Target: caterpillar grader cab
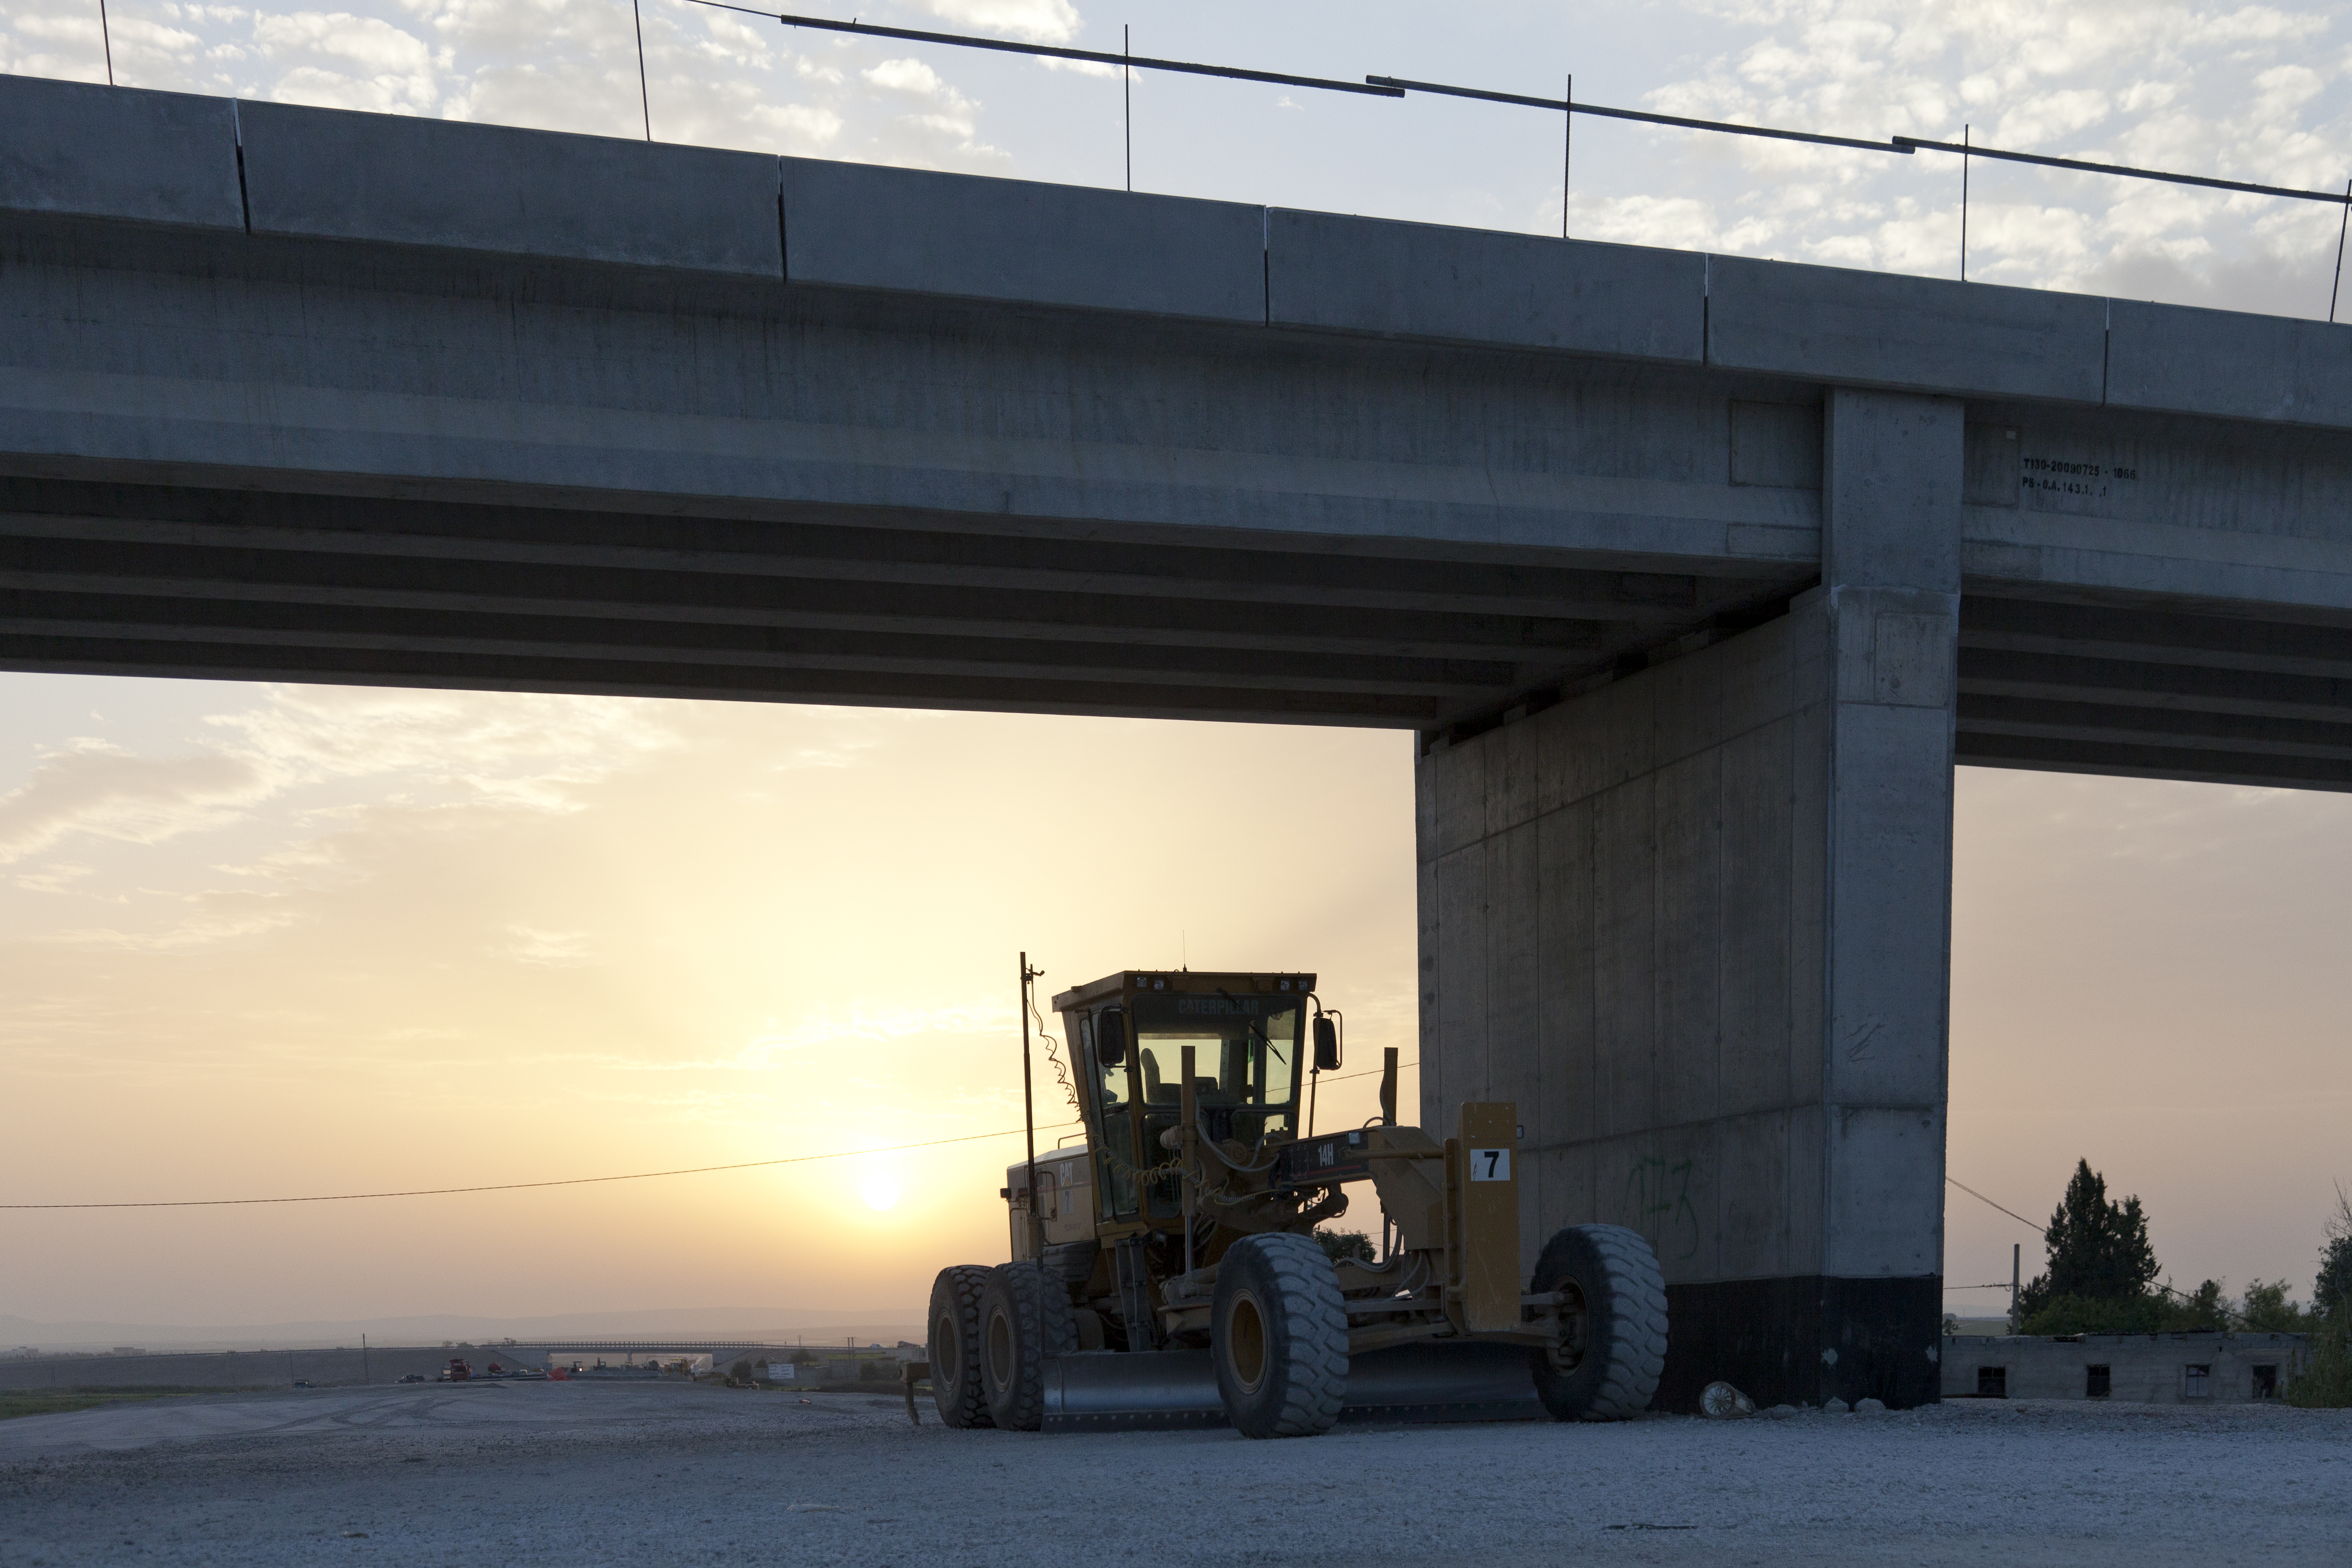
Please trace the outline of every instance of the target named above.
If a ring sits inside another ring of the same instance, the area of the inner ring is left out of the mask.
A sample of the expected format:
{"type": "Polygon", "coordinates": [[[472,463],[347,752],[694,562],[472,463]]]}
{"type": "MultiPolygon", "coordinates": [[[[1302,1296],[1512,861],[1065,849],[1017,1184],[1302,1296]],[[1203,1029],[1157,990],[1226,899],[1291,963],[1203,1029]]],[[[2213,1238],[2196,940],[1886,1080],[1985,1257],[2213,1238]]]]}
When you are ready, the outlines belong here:
{"type": "MultiPolygon", "coordinates": [[[[1228,1426],[1254,1438],[1315,1435],[1343,1420],[1612,1419],[1645,1408],[1661,1374],[1666,1332],[1664,1291],[1654,1254],[1639,1233],[1609,1225],[1561,1229],[1526,1270],[1520,1253],[1519,1121],[1511,1103],[1466,1103],[1445,1138],[1396,1121],[1396,1051],[1384,1052],[1379,1116],[1360,1126],[1318,1131],[1311,1122],[1315,1082],[1341,1063],[1340,1016],[1322,1008],[1312,974],[1126,971],[1055,996],[1084,1141],[1015,1163],[1004,1185],[1012,1261],[942,1269],[930,1298],[928,1371],[937,1410],[946,1425],[1048,1431],[1228,1426]],[[1370,1257],[1330,1257],[1314,1233],[1368,1197],[1378,1203],[1380,1244],[1370,1257]]],[[[1023,955],[1024,1037],[1035,977],[1023,955]]]]}

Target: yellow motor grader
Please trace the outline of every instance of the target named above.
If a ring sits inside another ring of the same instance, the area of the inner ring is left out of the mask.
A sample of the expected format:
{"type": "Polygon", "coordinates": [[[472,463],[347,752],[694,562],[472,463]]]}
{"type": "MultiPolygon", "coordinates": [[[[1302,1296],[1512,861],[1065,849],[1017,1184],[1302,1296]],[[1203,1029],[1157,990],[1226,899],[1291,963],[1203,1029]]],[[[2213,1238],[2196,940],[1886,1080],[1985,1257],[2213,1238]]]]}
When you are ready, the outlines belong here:
{"type": "MultiPolygon", "coordinates": [[[[1396,1051],[1384,1052],[1379,1117],[1357,1128],[1313,1130],[1311,1079],[1341,1066],[1341,1019],[1317,998],[1314,974],[1125,971],[1054,997],[1069,1047],[1085,1142],[1029,1157],[1007,1172],[1012,1261],[942,1269],[929,1301],[929,1369],[937,1411],[949,1426],[1065,1430],[1227,1426],[1255,1438],[1319,1434],[1343,1420],[1613,1419],[1644,1409],[1659,1380],[1666,1342],[1665,1293],[1654,1253],[1639,1233],[1614,1226],[1575,1226],[1553,1235],[1528,1274],[1520,1260],[1517,1112],[1511,1103],[1465,1103],[1454,1135],[1442,1140],[1396,1121],[1396,1051]],[[1383,1215],[1374,1256],[1331,1258],[1314,1232],[1346,1213],[1350,1184],[1370,1184],[1383,1215]]],[[[1024,1037],[1035,973],[1022,956],[1024,1037]]]]}

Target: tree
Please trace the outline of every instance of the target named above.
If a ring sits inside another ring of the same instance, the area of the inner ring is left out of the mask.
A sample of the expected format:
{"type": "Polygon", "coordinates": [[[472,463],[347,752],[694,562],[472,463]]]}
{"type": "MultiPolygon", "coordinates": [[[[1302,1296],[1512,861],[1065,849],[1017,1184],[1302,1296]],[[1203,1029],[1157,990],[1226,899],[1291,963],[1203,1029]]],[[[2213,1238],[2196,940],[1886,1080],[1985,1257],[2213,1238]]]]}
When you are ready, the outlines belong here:
{"type": "Polygon", "coordinates": [[[2228,1320],[2232,1309],[2223,1295],[2221,1282],[2208,1278],[2190,1296],[2168,1293],[2161,1322],[2164,1331],[2179,1332],[2223,1331],[2230,1327],[2228,1320]]]}
{"type": "Polygon", "coordinates": [[[2326,1223],[2324,1233],[2327,1238],[2323,1247],[2319,1271],[2315,1280],[2313,1311],[2339,1327],[2352,1325],[2352,1197],[2339,1185],[2337,1208],[2326,1223]]]}
{"type": "Polygon", "coordinates": [[[2266,1282],[2256,1277],[2247,1284],[2242,1313],[2246,1330],[2257,1332],[2294,1332],[2305,1331],[2310,1324],[2302,1308],[2288,1299],[2289,1282],[2284,1279],[2266,1282]]]}
{"type": "Polygon", "coordinates": [[[2147,1236],[2146,1216],[2136,1194],[2118,1205],[2108,1200],[2104,1176],[2095,1171],[2082,1159],[2045,1233],[2049,1268],[2021,1290],[2021,1314],[2030,1317],[2055,1300],[2071,1297],[2087,1300],[2112,1301],[2143,1297],[2160,1270],[2147,1236]]]}
{"type": "Polygon", "coordinates": [[[1367,1263],[1375,1262],[1375,1252],[1369,1236],[1364,1231],[1337,1231],[1319,1229],[1314,1233],[1315,1238],[1333,1263],[1353,1258],[1367,1263]]]}

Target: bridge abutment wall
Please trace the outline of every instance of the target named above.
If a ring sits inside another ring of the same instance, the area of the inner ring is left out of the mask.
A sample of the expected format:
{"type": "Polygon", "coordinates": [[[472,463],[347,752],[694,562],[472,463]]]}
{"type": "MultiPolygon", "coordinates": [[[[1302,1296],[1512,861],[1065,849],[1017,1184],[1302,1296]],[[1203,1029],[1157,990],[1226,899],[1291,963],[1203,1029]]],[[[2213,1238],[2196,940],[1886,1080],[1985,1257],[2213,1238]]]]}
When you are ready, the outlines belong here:
{"type": "Polygon", "coordinates": [[[1648,1235],[1666,1272],[1673,1321],[1663,1405],[1688,1408],[1706,1382],[1724,1377],[1767,1404],[1874,1396],[1901,1406],[1937,1398],[1962,409],[1948,399],[1832,390],[1824,419],[1825,579],[1774,619],[1466,740],[1425,750],[1417,770],[1423,1121],[1449,1126],[1461,1101],[1508,1098],[1521,1107],[1525,1257],[1565,1224],[1623,1223],[1648,1235]]]}

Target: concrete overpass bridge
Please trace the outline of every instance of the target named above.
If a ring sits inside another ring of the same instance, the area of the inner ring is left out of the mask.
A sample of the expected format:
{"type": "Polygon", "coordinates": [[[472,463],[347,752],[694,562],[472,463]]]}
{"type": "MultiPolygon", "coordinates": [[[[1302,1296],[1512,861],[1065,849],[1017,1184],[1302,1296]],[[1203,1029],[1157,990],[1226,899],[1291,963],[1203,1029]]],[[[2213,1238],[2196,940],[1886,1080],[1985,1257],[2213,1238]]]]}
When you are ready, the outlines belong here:
{"type": "Polygon", "coordinates": [[[2352,329],[2097,299],[1234,205],[0,78],[0,668],[1391,726],[1417,732],[1423,1119],[1490,1096],[1525,1107],[1529,1230],[1614,1219],[1653,1236],[1677,1314],[1667,1400],[1720,1374],[1769,1399],[1934,1399],[1940,1289],[1952,769],[1954,762],[2300,787],[2352,788],[2352,329]]]}

